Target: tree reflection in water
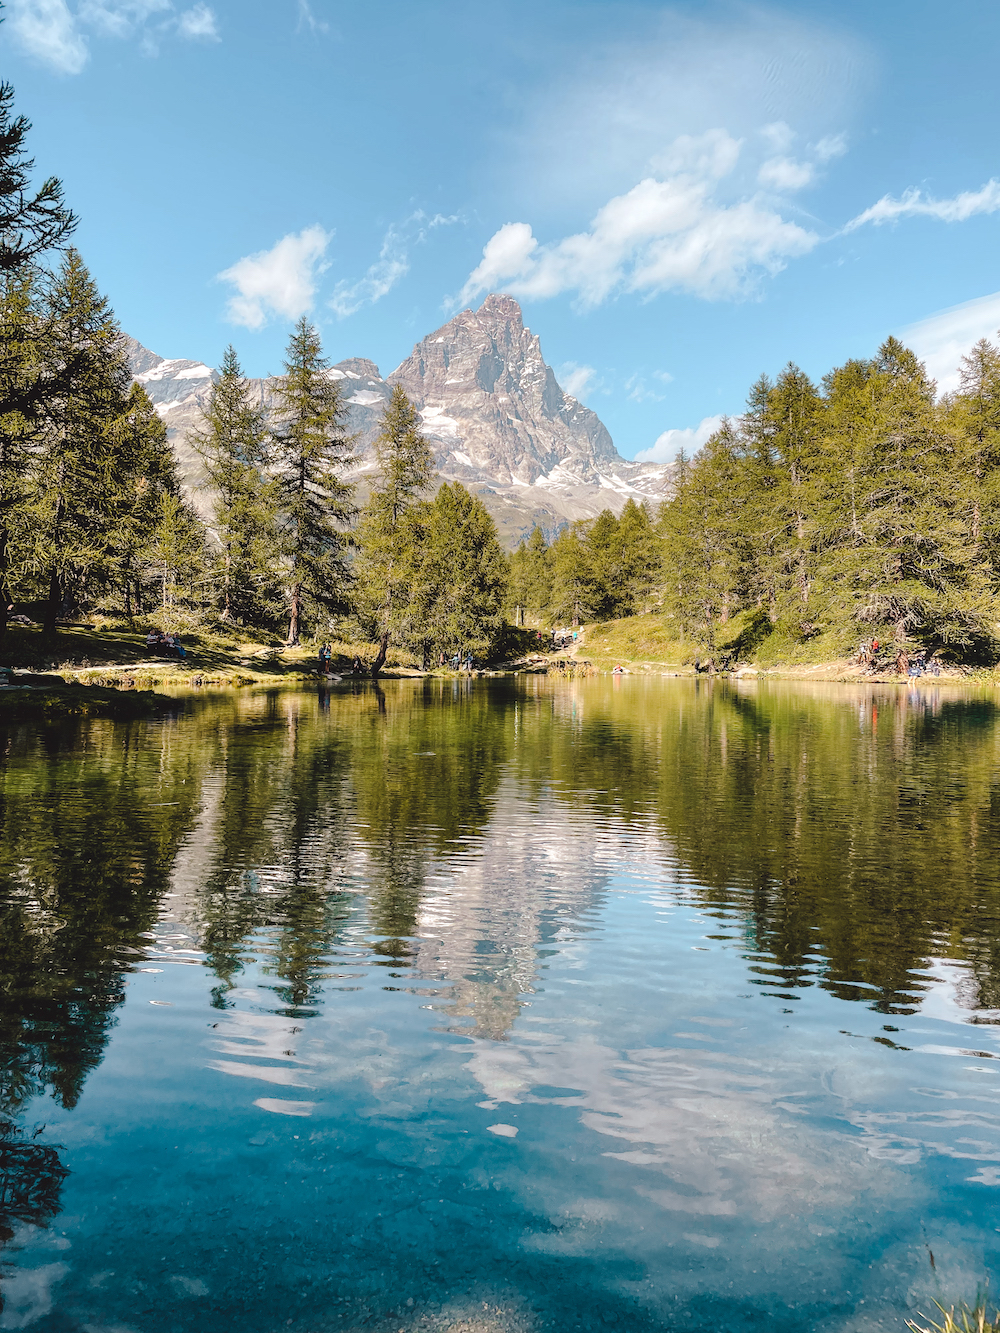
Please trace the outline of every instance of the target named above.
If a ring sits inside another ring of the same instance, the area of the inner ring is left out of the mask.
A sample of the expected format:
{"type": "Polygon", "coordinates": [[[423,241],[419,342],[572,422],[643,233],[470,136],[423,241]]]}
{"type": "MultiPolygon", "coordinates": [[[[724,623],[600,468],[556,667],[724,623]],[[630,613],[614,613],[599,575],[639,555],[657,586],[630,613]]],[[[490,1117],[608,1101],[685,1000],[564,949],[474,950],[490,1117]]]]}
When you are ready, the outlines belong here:
{"type": "Polygon", "coordinates": [[[181,720],[151,723],[68,722],[0,732],[0,1243],[9,1242],[18,1223],[43,1227],[57,1211],[64,1170],[57,1151],[26,1128],[33,1104],[48,1095],[70,1109],[105,1051],[132,970],[153,951],[169,956],[169,931],[187,932],[196,960],[213,972],[215,1007],[229,1008],[252,959],[261,965],[271,1012],[297,1022],[320,1012],[324,990],[348,981],[360,962],[385,969],[386,986],[423,987],[453,1030],[493,1042],[506,1040],[567,922],[581,936],[608,891],[625,839],[644,846],[660,886],[718,915],[720,939],[743,953],[749,981],[788,1001],[812,985],[890,1016],[913,1009],[926,987],[929,961],[956,958],[968,969],[964,1003],[985,1023],[1000,1009],[1000,806],[997,709],[992,699],[863,687],[749,687],[721,682],[526,682],[357,684],[327,693],[250,693],[198,700],[181,720]]]}

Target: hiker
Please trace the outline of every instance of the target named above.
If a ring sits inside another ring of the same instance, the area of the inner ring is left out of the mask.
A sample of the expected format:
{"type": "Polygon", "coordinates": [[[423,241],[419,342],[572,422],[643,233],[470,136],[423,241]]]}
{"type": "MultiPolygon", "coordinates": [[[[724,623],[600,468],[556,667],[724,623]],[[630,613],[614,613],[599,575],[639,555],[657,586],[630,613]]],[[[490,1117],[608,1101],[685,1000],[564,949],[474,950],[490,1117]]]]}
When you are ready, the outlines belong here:
{"type": "Polygon", "coordinates": [[[466,652],[465,661],[465,666],[468,673],[471,674],[473,669],[473,655],[470,649],[466,652]]]}
{"type": "Polygon", "coordinates": [[[318,658],[319,668],[320,674],[327,674],[331,657],[331,649],[328,644],[324,643],[319,647],[318,658]]]}
{"type": "Polygon", "coordinates": [[[359,675],[364,674],[364,669],[359,655],[356,654],[352,663],[352,674],[359,675]]]}

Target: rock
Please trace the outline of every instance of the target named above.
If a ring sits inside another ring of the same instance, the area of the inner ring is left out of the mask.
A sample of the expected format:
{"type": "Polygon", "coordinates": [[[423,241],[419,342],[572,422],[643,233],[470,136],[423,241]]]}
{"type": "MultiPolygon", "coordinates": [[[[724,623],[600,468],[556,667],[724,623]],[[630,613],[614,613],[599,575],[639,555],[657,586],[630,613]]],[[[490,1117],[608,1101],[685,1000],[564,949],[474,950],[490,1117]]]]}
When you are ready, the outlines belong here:
{"type": "MultiPolygon", "coordinates": [[[[619,513],[629,498],[657,503],[671,493],[672,469],[664,465],[622,460],[598,415],[563,391],[543,358],[538,337],[525,328],[518,302],[506,295],[489,295],[477,311],[465,310],[417,344],[408,358],[384,380],[373,361],[352,357],[331,368],[331,375],[344,383],[348,430],[357,436],[354,479],[363,484],[375,472],[374,441],[393,385],[400,384],[419,409],[441,479],[459,481],[483,498],[507,544],[516,544],[537,523],[551,535],[567,521],[595,516],[607,507],[619,513]]],[[[211,498],[201,458],[189,440],[211,388],[215,372],[200,362],[159,357],[131,338],[125,340],[135,380],[144,386],[167,425],[188,497],[206,518],[210,512],[211,498]]],[[[274,400],[274,380],[250,380],[256,399],[267,408],[274,400]]]]}

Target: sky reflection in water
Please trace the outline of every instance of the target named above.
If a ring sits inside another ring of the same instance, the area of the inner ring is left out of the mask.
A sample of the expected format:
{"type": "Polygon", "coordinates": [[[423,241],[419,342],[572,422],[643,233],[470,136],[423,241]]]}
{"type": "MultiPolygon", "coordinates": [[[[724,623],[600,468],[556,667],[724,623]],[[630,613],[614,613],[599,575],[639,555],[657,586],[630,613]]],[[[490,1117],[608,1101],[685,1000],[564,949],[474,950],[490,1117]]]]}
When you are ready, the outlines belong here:
{"type": "Polygon", "coordinates": [[[992,694],[630,680],[368,684],[327,694],[249,693],[188,701],[172,721],[123,725],[94,721],[0,732],[0,1056],[3,1066],[0,1220],[5,1280],[1,1327],[69,1333],[228,1330],[635,1328],[899,1329],[913,1305],[972,1296],[997,1259],[1000,1120],[996,1091],[1000,989],[1000,728],[992,694]]]}

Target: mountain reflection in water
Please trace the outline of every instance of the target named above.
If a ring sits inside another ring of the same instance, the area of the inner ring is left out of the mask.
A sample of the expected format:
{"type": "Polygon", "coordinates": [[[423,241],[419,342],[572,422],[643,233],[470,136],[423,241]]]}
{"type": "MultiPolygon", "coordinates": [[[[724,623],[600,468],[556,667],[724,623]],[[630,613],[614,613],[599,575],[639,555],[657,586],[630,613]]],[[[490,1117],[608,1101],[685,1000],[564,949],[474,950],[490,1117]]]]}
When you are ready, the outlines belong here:
{"type": "Polygon", "coordinates": [[[1000,1005],[1000,726],[992,693],[627,679],[559,683],[534,678],[195,697],[178,718],[151,722],[72,721],[0,730],[0,1243],[5,1243],[2,1327],[62,1330],[319,1330],[361,1327],[733,1327],[868,1329],[897,1326],[913,1303],[972,1295],[997,1255],[1000,1128],[994,1085],[1000,1005]]]}

